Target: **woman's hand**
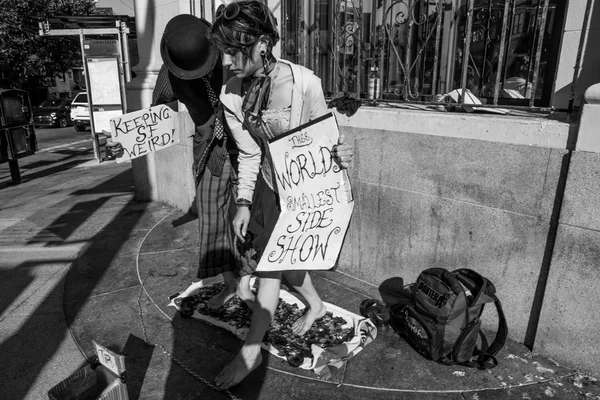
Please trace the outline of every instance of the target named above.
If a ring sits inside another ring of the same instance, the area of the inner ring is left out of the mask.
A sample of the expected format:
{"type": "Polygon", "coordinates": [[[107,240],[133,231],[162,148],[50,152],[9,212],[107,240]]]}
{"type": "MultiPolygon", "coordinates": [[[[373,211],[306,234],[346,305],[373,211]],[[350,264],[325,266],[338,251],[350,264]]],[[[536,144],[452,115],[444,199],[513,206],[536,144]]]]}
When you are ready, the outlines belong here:
{"type": "Polygon", "coordinates": [[[240,242],[244,243],[250,218],[250,210],[248,206],[238,206],[237,212],[233,220],[233,225],[235,234],[240,241],[240,242]]]}
{"type": "Polygon", "coordinates": [[[353,147],[351,144],[344,142],[346,141],[345,134],[341,133],[340,134],[337,145],[333,146],[332,155],[335,161],[343,168],[349,168],[350,165],[353,159],[354,152],[353,147]]]}

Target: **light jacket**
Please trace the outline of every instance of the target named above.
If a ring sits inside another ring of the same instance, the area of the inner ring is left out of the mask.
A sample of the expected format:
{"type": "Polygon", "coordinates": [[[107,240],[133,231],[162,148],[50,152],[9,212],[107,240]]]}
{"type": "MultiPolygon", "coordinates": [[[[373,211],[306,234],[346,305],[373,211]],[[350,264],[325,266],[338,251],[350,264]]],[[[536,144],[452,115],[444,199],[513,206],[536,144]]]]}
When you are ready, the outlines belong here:
{"type": "MultiPolygon", "coordinates": [[[[239,173],[238,198],[252,201],[256,180],[261,167],[261,149],[244,126],[244,120],[242,108],[243,97],[241,94],[243,78],[233,77],[222,88],[220,99],[224,107],[225,119],[238,148],[239,173]]],[[[326,113],[327,108],[320,80],[312,71],[304,67],[279,59],[278,62],[289,65],[292,71],[293,83],[290,122],[290,129],[293,129],[314,119],[326,113]]],[[[264,174],[265,180],[269,183],[270,178],[264,174]]]]}

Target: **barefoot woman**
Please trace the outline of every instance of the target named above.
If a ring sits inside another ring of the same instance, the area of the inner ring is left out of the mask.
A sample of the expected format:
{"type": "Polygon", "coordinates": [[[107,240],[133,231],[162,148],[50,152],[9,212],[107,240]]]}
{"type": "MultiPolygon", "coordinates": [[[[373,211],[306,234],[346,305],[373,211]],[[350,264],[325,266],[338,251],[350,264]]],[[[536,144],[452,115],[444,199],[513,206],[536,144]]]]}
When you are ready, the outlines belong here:
{"type": "MultiPolygon", "coordinates": [[[[326,113],[327,109],[320,81],[310,70],[283,60],[277,60],[270,52],[279,39],[276,20],[266,5],[259,1],[239,1],[220,8],[209,36],[223,54],[222,64],[234,75],[226,84],[220,97],[225,109],[225,118],[239,149],[239,181],[237,201],[238,209],[233,222],[235,234],[244,245],[246,262],[256,267],[280,213],[276,184],[271,158],[267,144],[268,140],[326,113]]],[[[286,271],[280,272],[258,273],[260,281],[249,333],[238,355],[215,379],[217,385],[225,389],[236,385],[261,363],[261,343],[269,326],[278,302],[282,275],[306,300],[308,307],[305,315],[293,324],[293,331],[301,336],[310,328],[314,321],[324,315],[326,310],[306,271],[286,271]]],[[[343,135],[332,153],[341,166],[347,168],[353,156],[352,146],[343,143],[343,135]]]]}

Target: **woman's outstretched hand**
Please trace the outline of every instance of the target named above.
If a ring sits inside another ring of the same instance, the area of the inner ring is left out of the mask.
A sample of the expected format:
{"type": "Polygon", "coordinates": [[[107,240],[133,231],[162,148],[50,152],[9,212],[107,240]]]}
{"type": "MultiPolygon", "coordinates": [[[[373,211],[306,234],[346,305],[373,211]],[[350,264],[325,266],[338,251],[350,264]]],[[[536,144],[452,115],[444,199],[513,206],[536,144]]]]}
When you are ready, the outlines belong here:
{"type": "Polygon", "coordinates": [[[354,153],[353,146],[346,142],[345,133],[340,133],[338,144],[333,146],[332,155],[335,161],[343,168],[348,168],[353,160],[354,153]]]}
{"type": "Polygon", "coordinates": [[[250,211],[249,207],[245,206],[238,206],[237,212],[233,220],[234,233],[240,241],[242,243],[244,243],[250,218],[250,211]]]}

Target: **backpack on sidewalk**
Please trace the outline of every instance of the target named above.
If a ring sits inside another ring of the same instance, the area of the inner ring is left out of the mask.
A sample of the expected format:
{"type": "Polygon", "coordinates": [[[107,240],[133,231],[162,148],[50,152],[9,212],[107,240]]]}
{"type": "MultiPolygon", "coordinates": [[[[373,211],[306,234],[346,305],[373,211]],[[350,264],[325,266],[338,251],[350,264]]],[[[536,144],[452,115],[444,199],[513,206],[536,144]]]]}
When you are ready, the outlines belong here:
{"type": "Polygon", "coordinates": [[[390,324],[399,335],[425,358],[447,364],[457,364],[481,369],[492,368],[498,364],[495,356],[504,345],[508,331],[506,320],[499,299],[495,296],[495,286],[484,277],[471,269],[458,269],[451,272],[442,268],[431,268],[421,272],[416,282],[408,286],[403,295],[403,299],[390,307],[390,324]],[[500,320],[494,341],[489,345],[481,327],[480,317],[486,303],[494,302],[500,320]],[[478,337],[481,337],[481,343],[478,347],[478,337]]]}

